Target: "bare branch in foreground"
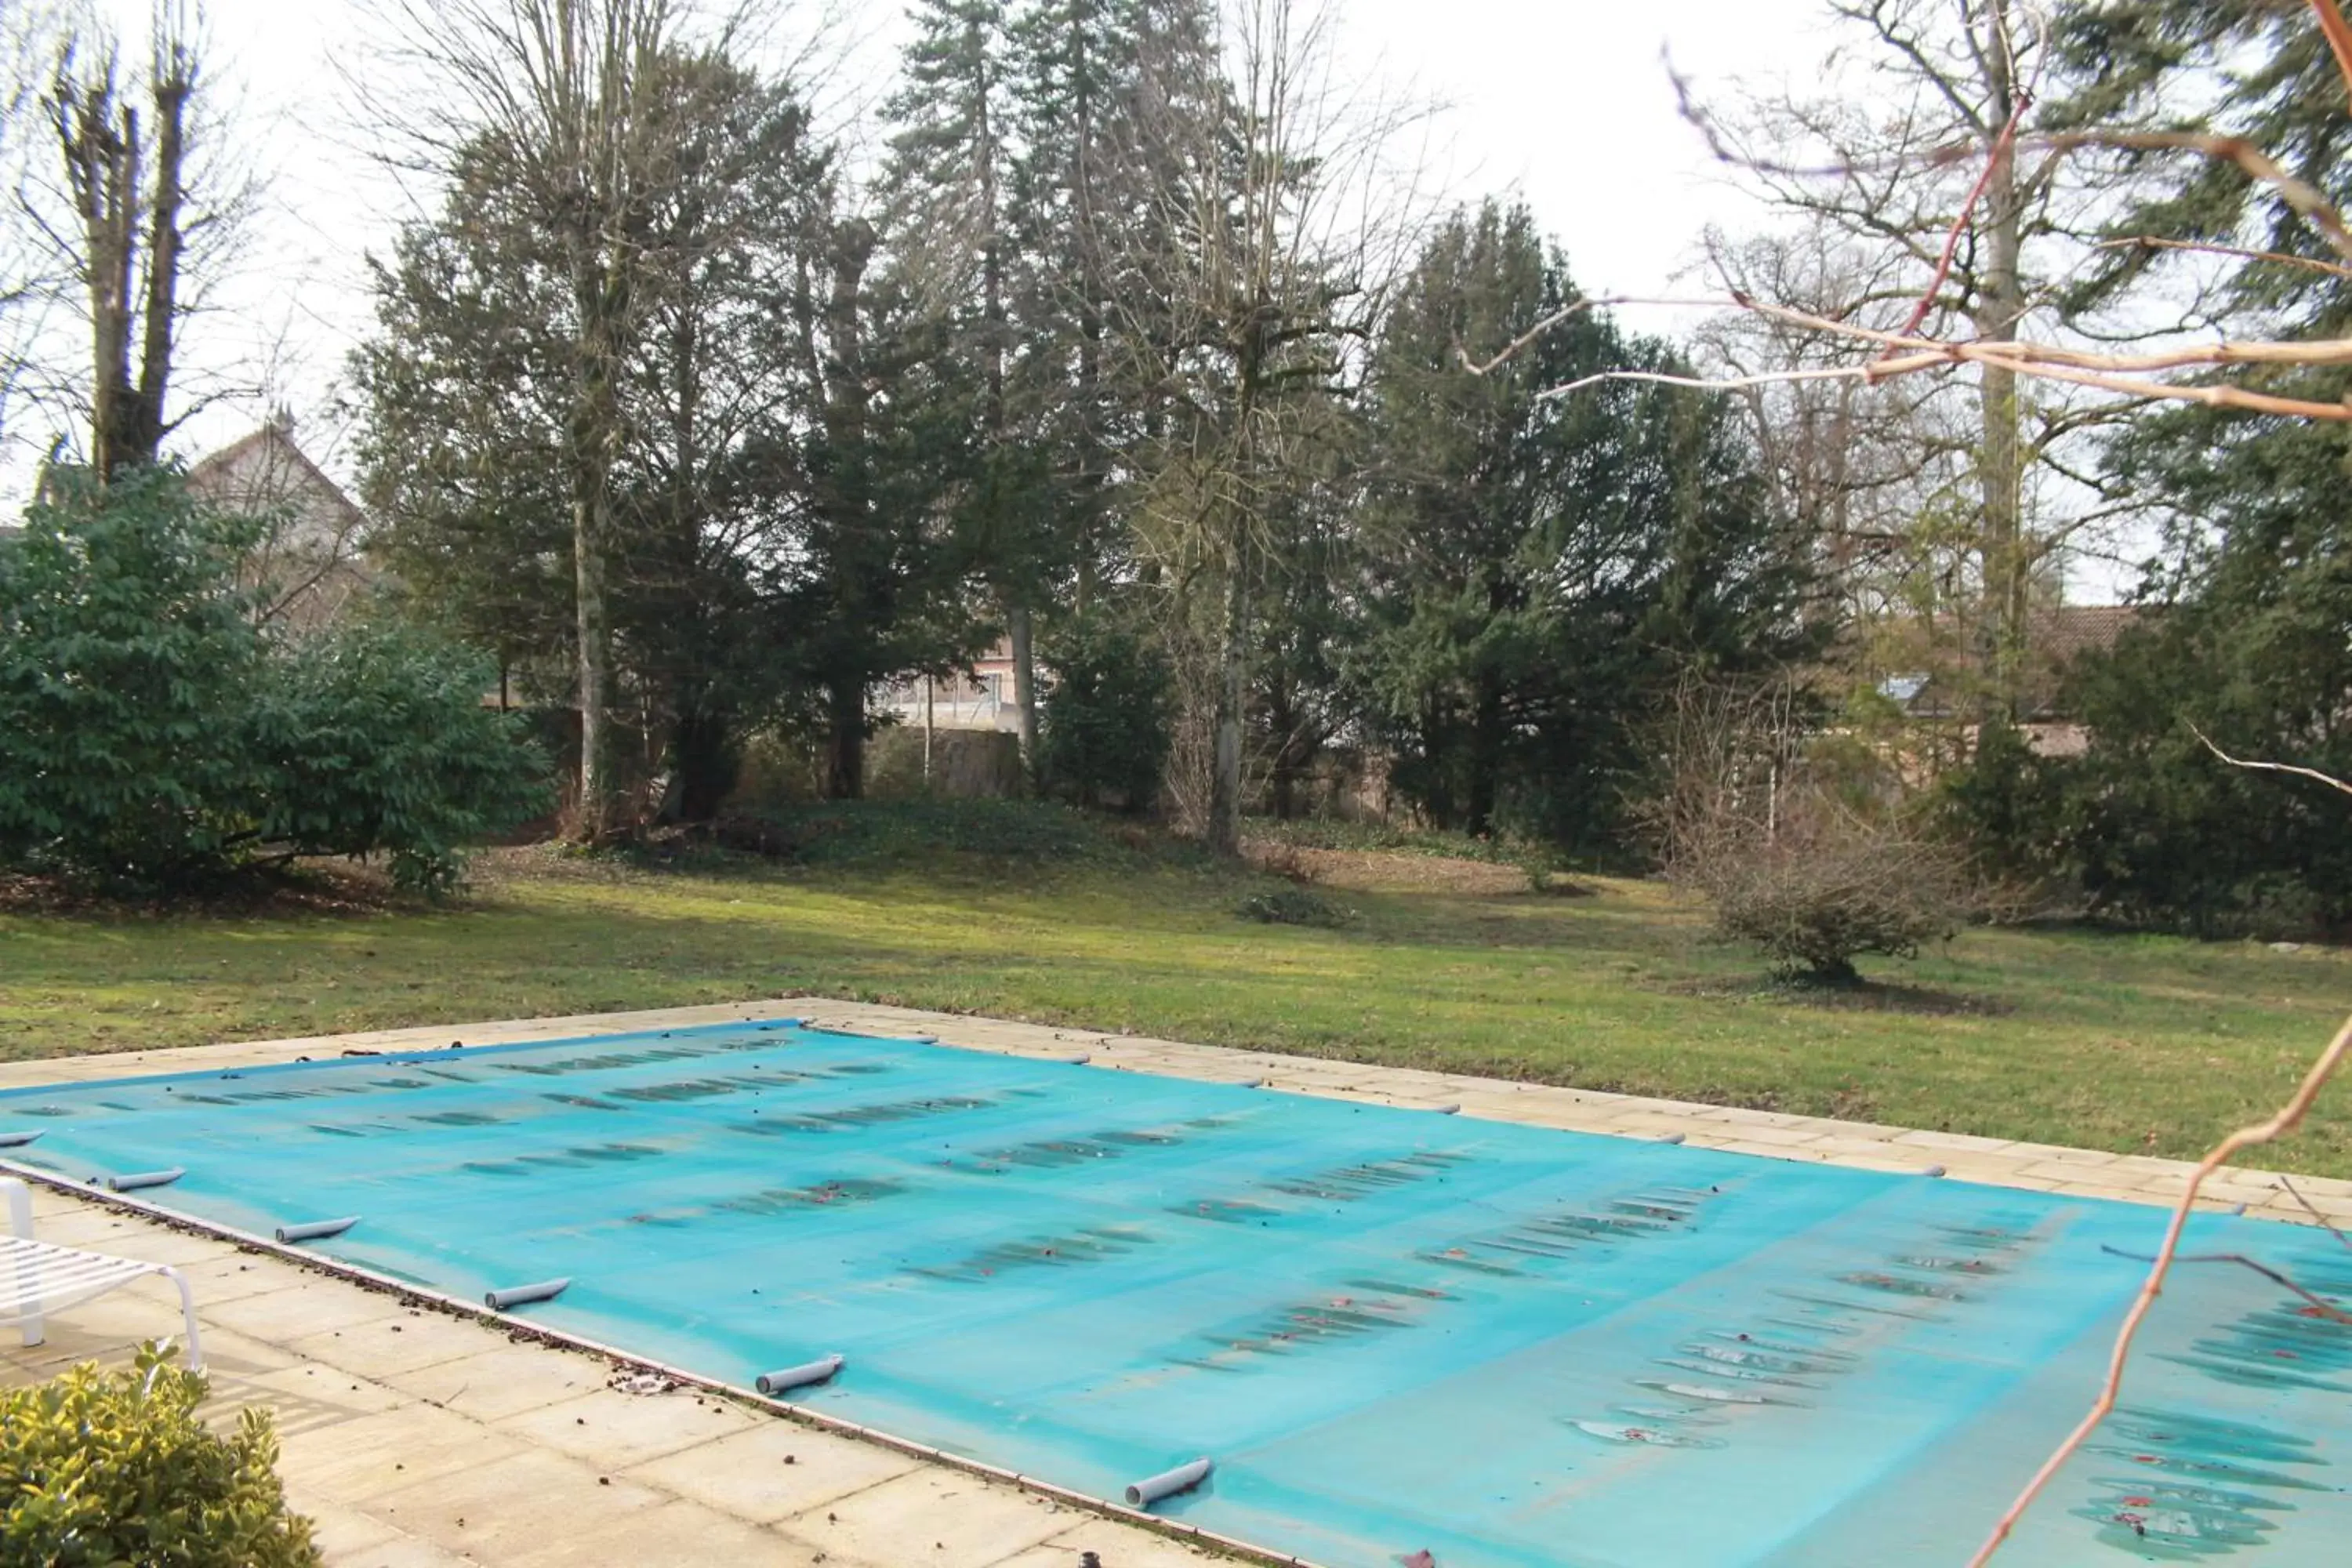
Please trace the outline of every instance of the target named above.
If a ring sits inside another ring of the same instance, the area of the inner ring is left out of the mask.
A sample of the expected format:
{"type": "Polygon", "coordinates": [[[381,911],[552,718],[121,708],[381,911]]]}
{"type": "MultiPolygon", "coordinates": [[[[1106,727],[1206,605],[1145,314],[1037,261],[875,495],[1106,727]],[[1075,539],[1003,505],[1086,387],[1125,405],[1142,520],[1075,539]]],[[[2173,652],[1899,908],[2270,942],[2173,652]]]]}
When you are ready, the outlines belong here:
{"type": "Polygon", "coordinates": [[[2348,25],[2336,0],[2309,0],[2309,4],[2328,43],[2346,83],[2348,101],[2352,101],[2352,25],[2348,25]]]}
{"type": "Polygon", "coordinates": [[[2166,250],[2225,257],[2243,260],[2265,262],[2320,272],[2331,276],[2352,279],[2352,266],[2320,258],[2210,242],[2167,238],[2147,234],[2099,241],[2096,248],[2166,250]]]}
{"type": "Polygon", "coordinates": [[[1472,362],[1465,348],[1457,342],[1454,346],[1456,354],[1464,368],[1474,374],[1484,376],[1508,361],[1538,338],[1575,316],[1594,309],[1633,301],[1613,299],[1587,299],[1578,300],[1545,318],[1507,344],[1483,364],[1472,362]]]}
{"type": "Polygon", "coordinates": [[[2352,785],[2319,771],[2296,765],[2236,758],[2225,752],[2191,722],[2190,730],[2213,755],[2228,765],[2251,770],[2278,773],[2312,779],[2347,795],[2352,795],[2352,785]]]}
{"type": "MultiPolygon", "coordinates": [[[[2295,1282],[2291,1277],[2246,1255],[2233,1253],[2179,1254],[2172,1258],[2174,1264],[2231,1263],[2240,1265],[2265,1278],[2305,1300],[2315,1315],[2352,1326],[2352,1314],[2295,1282]]],[[[2155,1255],[2133,1252],[2103,1243],[2101,1251],[2129,1261],[2155,1263],[2155,1255]]]]}
{"type": "Polygon", "coordinates": [[[2348,1250],[2352,1250],[2352,1238],[2337,1227],[2286,1177],[2282,1175],[2279,1180],[2280,1186],[2302,1206],[2316,1224],[2325,1228],[2348,1250]]]}

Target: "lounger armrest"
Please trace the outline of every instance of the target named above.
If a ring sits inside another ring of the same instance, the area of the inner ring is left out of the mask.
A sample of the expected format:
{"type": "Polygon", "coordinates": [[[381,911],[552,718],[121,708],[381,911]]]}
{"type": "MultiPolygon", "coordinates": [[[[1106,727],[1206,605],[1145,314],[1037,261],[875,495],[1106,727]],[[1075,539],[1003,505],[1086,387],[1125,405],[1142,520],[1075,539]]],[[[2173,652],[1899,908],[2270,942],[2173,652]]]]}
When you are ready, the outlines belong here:
{"type": "Polygon", "coordinates": [[[29,1185],[18,1178],[0,1177],[0,1194],[5,1194],[10,1216],[11,1234],[22,1239],[34,1239],[33,1216],[29,1185]]]}

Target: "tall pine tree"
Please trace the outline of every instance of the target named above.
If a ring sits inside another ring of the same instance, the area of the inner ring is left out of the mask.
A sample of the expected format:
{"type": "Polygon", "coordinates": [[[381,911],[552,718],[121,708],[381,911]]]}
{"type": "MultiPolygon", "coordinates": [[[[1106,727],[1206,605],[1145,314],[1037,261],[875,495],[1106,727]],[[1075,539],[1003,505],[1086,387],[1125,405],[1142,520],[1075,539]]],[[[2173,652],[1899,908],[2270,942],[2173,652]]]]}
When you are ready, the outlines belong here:
{"type": "Polygon", "coordinates": [[[1798,544],[1767,510],[1759,472],[1725,401],[1676,389],[1617,383],[1555,399],[1540,393],[1604,369],[1677,367],[1661,344],[1625,338],[1598,311],[1572,317],[1485,377],[1465,374],[1459,356],[1490,356],[1578,298],[1559,256],[1546,247],[1528,211],[1490,205],[1457,214],[1431,237],[1378,342],[1370,379],[1374,476],[1364,527],[1365,578],[1354,675],[1378,733],[1393,752],[1395,785],[1438,822],[1478,835],[1509,827],[1587,853],[1606,851],[1619,834],[1619,798],[1636,761],[1637,731],[1685,671],[1769,664],[1802,647],[1797,611],[1806,575],[1798,544]]]}

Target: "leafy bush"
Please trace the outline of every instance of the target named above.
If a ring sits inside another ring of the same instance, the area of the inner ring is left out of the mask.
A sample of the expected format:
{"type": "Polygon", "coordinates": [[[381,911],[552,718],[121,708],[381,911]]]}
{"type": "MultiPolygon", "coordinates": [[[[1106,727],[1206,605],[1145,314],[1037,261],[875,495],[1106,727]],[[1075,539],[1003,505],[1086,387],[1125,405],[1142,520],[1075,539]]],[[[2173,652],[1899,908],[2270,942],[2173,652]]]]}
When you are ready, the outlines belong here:
{"type": "Polygon", "coordinates": [[[222,732],[225,720],[234,723],[264,649],[233,586],[236,555],[253,535],[253,525],[195,507],[175,476],[156,470],[119,480],[101,505],[85,498],[30,509],[23,533],[0,544],[0,863],[61,863],[151,884],[171,884],[220,861],[249,825],[239,806],[258,793],[257,759],[222,732]]]}
{"type": "Polygon", "coordinates": [[[266,771],[258,839],[306,854],[388,853],[395,883],[438,893],[454,884],[463,846],[534,814],[544,799],[530,754],[517,742],[516,721],[480,705],[489,667],[476,654],[397,624],[360,624],[331,629],[262,664],[250,720],[254,747],[266,771]]]}
{"type": "Polygon", "coordinates": [[[1356,912],[1303,889],[1292,887],[1246,896],[1235,910],[1243,918],[1266,923],[1339,929],[1353,922],[1356,912]]]}
{"type": "Polygon", "coordinates": [[[197,506],[176,473],[154,469],[31,509],[22,535],[0,543],[0,864],[92,875],[151,888],[185,887],[274,855],[389,853],[399,881],[437,890],[455,880],[462,842],[525,818],[536,808],[541,764],[507,718],[480,705],[490,675],[479,659],[416,631],[387,626],[345,625],[299,641],[276,641],[254,625],[235,578],[236,558],[254,525],[197,506]]]}
{"type": "Polygon", "coordinates": [[[109,1371],[87,1363],[46,1384],[0,1390],[0,1562],[36,1568],[112,1568],[125,1564],[200,1568],[314,1568],[322,1563],[308,1521],[289,1511],[276,1468],[278,1445],[268,1412],[247,1408],[226,1436],[209,1430],[195,1413],[207,1387],[204,1376],[172,1366],[158,1346],[142,1349],[133,1366],[109,1371]]]}
{"type": "Polygon", "coordinates": [[[1164,657],[1133,629],[1099,610],[1073,619],[1047,637],[1044,653],[1054,681],[1040,715],[1039,767],[1045,787],[1087,806],[1113,797],[1133,812],[1147,808],[1157,794],[1170,749],[1171,675],[1164,657]]]}

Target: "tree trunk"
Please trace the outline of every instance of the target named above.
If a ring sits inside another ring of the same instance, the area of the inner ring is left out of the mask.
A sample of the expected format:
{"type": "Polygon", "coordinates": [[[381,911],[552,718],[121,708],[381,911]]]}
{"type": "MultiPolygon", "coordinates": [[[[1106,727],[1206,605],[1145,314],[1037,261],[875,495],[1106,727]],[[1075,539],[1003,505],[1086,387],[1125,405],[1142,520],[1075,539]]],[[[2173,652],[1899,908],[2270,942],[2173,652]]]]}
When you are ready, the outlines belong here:
{"type": "Polygon", "coordinates": [[[825,792],[827,799],[854,800],[863,798],[866,734],[865,687],[857,679],[848,678],[828,689],[829,735],[825,792]]]}
{"type": "Polygon", "coordinates": [[[1024,781],[1034,785],[1037,765],[1038,717],[1035,695],[1035,673],[1032,614],[1026,606],[1011,606],[1007,618],[1013,671],[1013,700],[1016,710],[1020,752],[1024,781]]]}
{"type": "MultiPolygon", "coordinates": [[[[1977,639],[1985,693],[1979,711],[1983,722],[2007,723],[2018,718],[2019,684],[2026,629],[2026,585],[2030,571],[2022,524],[2022,461],[2018,376],[2010,369],[1984,364],[1979,377],[1982,608],[1977,639]]],[[[2024,214],[2011,142],[1998,141],[1982,195],[1986,255],[1974,322],[1981,341],[2014,342],[2027,304],[2021,275],[2024,214]]],[[[1996,0],[1986,14],[1987,120],[2005,127],[2016,112],[2018,87],[2011,79],[2006,44],[2011,26],[2007,5],[1996,0]]]]}
{"type": "Polygon", "coordinates": [[[1286,703],[1277,699],[1271,714],[1273,731],[1279,738],[1273,752],[1270,781],[1272,812],[1277,820],[1286,822],[1296,816],[1296,787],[1298,767],[1290,731],[1290,717],[1286,703]]]}
{"type": "Polygon", "coordinates": [[[1206,837],[1212,851],[1235,857],[1240,853],[1243,774],[1243,729],[1245,697],[1248,625],[1248,584],[1238,550],[1229,566],[1222,619],[1214,714],[1213,772],[1206,837]]]}
{"type": "Polygon", "coordinates": [[[1497,795],[1503,733],[1503,700],[1500,681],[1491,670],[1482,670],[1478,676],[1468,761],[1466,833],[1482,838],[1491,833],[1497,795]]]}
{"type": "Polygon", "coordinates": [[[1275,742],[1270,760],[1269,779],[1271,810],[1277,820],[1287,822],[1297,816],[1297,784],[1305,763],[1312,757],[1313,748],[1300,745],[1301,725],[1296,697],[1296,688],[1287,672],[1277,666],[1269,680],[1265,701],[1268,730],[1275,742]]]}
{"type": "Polygon", "coordinates": [[[196,88],[194,57],[158,16],[148,88],[153,111],[152,130],[143,129],[138,109],[116,95],[114,53],[107,47],[94,74],[59,77],[50,106],[68,189],[74,204],[81,254],[76,258],[88,291],[91,334],[89,465],[101,482],[157,461],[167,427],[164,414],[175,343],[185,195],[187,107],[196,88]]]}
{"type": "Polygon", "coordinates": [[[576,616],[576,671],[581,722],[581,747],[577,835],[584,840],[599,837],[608,826],[611,784],[607,716],[609,640],[603,542],[604,502],[600,465],[583,464],[573,497],[576,616]]]}
{"type": "Polygon", "coordinates": [[[584,841],[600,837],[610,826],[613,784],[609,708],[611,700],[610,635],[605,556],[609,520],[609,412],[611,364],[600,308],[606,291],[583,265],[577,287],[583,315],[571,432],[573,543],[575,573],[575,668],[582,735],[576,835],[584,841]]]}
{"type": "Polygon", "coordinates": [[[152,92],[157,119],[154,174],[146,261],[148,285],[138,383],[122,409],[110,460],[120,467],[151,466],[157,461],[166,428],[164,416],[175,339],[178,275],[182,254],[181,214],[184,197],[185,110],[194,88],[193,65],[177,44],[156,39],[159,59],[152,92]]]}
{"type": "Polygon", "coordinates": [[[685,823],[704,823],[714,819],[735,786],[741,759],[735,740],[735,728],[729,716],[696,703],[683,707],[673,730],[672,763],[677,777],[675,819],[685,823]]]}
{"type": "Polygon", "coordinates": [[[925,792],[929,793],[932,787],[934,769],[934,752],[936,734],[935,713],[935,678],[928,673],[923,676],[923,733],[922,774],[925,792]]]}

